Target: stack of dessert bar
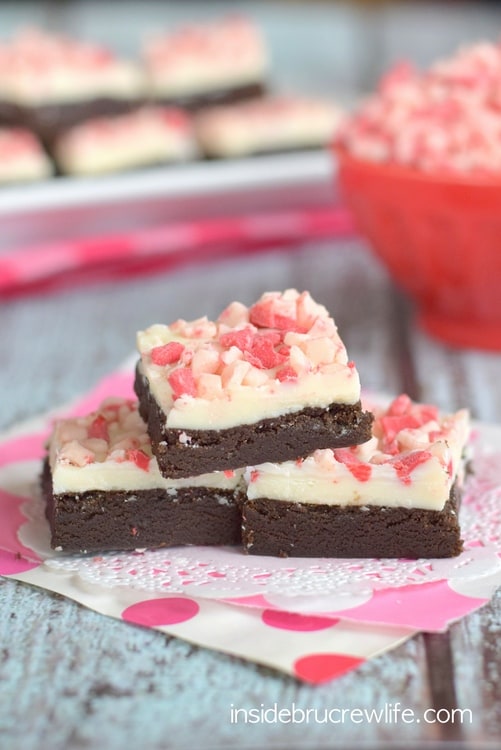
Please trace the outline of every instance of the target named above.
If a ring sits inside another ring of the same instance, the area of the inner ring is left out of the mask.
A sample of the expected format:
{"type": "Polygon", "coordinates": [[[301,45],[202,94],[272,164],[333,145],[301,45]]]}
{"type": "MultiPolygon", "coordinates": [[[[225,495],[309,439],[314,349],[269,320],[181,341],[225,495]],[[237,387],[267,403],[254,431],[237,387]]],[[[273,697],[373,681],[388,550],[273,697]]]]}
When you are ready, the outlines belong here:
{"type": "Polygon", "coordinates": [[[458,555],[462,548],[458,518],[463,452],[468,436],[468,415],[465,410],[443,417],[434,406],[413,403],[406,395],[399,396],[387,407],[362,410],[359,377],[328,311],[304,291],[267,292],[251,307],[233,301],[214,322],[204,318],[153,326],[137,334],[139,357],[134,385],[139,402],[108,398],[97,411],[85,417],[57,421],[50,439],[43,474],[43,488],[54,548],[66,552],[88,552],[184,545],[240,545],[246,553],[262,555],[327,557],[444,557],[458,555]]]}
{"type": "Polygon", "coordinates": [[[186,25],[160,33],[144,42],[139,61],[125,59],[99,44],[34,29],[24,30],[0,44],[0,184],[45,179],[55,171],[72,176],[94,175],[203,158],[231,158],[264,152],[323,147],[331,142],[343,118],[342,109],[331,102],[309,96],[283,95],[268,92],[269,56],[266,43],[259,27],[246,17],[233,14],[211,22],[186,25]]]}

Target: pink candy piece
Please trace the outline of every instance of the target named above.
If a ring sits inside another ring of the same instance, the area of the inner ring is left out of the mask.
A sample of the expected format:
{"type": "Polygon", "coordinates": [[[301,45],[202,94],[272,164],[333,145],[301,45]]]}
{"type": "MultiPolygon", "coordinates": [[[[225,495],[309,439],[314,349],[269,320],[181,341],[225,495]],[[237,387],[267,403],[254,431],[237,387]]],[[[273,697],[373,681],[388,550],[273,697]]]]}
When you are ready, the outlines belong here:
{"type": "Polygon", "coordinates": [[[55,424],[51,442],[55,447],[58,462],[74,466],[84,466],[91,463],[110,460],[120,463],[126,460],[133,461],[140,468],[148,470],[150,443],[145,424],[138,414],[137,402],[130,399],[117,397],[105,399],[96,410],[86,415],[57,420],[55,424]]]}
{"type": "Polygon", "coordinates": [[[106,418],[102,414],[98,414],[91,423],[88,430],[88,434],[89,438],[94,438],[101,439],[107,441],[109,440],[109,436],[108,425],[106,418]]]}
{"type": "Polygon", "coordinates": [[[348,448],[334,450],[334,455],[337,461],[346,465],[351,474],[360,482],[365,482],[370,479],[372,472],[372,467],[371,465],[360,460],[356,454],[348,448]]]}
{"type": "Polygon", "coordinates": [[[419,427],[421,423],[414,415],[410,414],[399,416],[385,416],[381,418],[381,422],[387,443],[391,446],[400,431],[404,429],[413,429],[419,427]]]}
{"type": "Polygon", "coordinates": [[[185,348],[183,345],[177,342],[170,342],[162,346],[155,347],[151,352],[151,359],[154,364],[162,366],[176,362],[179,360],[185,348]]]}
{"type": "Polygon", "coordinates": [[[139,449],[132,449],[127,452],[127,460],[134,462],[137,467],[145,471],[148,471],[151,458],[143,451],[139,449]]]}
{"type": "MultiPolygon", "coordinates": [[[[384,450],[391,455],[399,453],[398,436],[404,430],[412,430],[421,428],[431,422],[438,424],[439,416],[438,408],[433,405],[413,403],[406,394],[400,394],[389,406],[386,413],[377,417],[374,426],[374,433],[383,443],[384,450]]],[[[431,442],[430,432],[435,435],[435,439],[440,434],[440,430],[435,429],[428,432],[428,438],[431,442]]]]}
{"type": "Polygon", "coordinates": [[[196,383],[192,371],[187,368],[179,368],[172,371],[168,377],[168,381],[172,389],[174,400],[184,395],[191,396],[196,396],[197,390],[196,383]]]}
{"type": "Polygon", "coordinates": [[[271,369],[280,365],[287,361],[288,357],[288,352],[284,353],[280,353],[275,350],[275,338],[273,334],[269,336],[265,335],[256,336],[253,341],[250,349],[245,356],[246,360],[259,369],[271,369]]]}
{"type": "Polygon", "coordinates": [[[288,365],[276,371],[276,379],[281,382],[290,381],[294,381],[298,379],[298,375],[294,369],[288,365]]]}
{"type": "Polygon", "coordinates": [[[411,474],[417,467],[426,462],[432,457],[430,452],[425,450],[420,451],[415,451],[404,456],[399,457],[391,462],[395,469],[397,476],[403,484],[409,485],[411,482],[411,474]]]}
{"type": "Polygon", "coordinates": [[[256,327],[267,328],[274,328],[285,331],[290,330],[294,331],[299,329],[295,319],[281,313],[277,307],[276,301],[272,299],[257,303],[251,307],[249,312],[250,320],[256,327]]]}
{"type": "Polygon", "coordinates": [[[247,351],[251,348],[254,337],[254,333],[252,329],[248,327],[235,331],[231,331],[220,336],[220,342],[223,347],[228,348],[232,346],[235,346],[242,351],[247,351]]]}

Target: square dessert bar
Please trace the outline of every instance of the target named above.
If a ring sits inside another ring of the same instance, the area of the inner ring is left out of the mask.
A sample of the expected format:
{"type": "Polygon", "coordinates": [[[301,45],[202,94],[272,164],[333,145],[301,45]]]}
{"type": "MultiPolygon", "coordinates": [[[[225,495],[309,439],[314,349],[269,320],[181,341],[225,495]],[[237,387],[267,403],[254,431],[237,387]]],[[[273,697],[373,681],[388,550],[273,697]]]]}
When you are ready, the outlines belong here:
{"type": "Polygon", "coordinates": [[[88,118],[126,112],[145,100],[145,80],[139,65],[117,57],[108,49],[99,45],[39,30],[22,30],[13,38],[0,44],[0,114],[8,113],[10,121],[32,129],[49,145],[60,132],[88,118]]]}
{"type": "Polygon", "coordinates": [[[92,175],[109,172],[175,162],[182,162],[195,158],[197,151],[193,128],[189,117],[184,111],[174,108],[145,106],[128,113],[109,117],[90,119],[64,132],[55,142],[53,150],[58,165],[63,174],[82,175],[92,175]]]}
{"type": "Polygon", "coordinates": [[[236,301],[228,306],[214,323],[204,318],[190,322],[179,320],[170,325],[155,325],[138,334],[138,346],[141,357],[136,372],[135,387],[160,470],[165,477],[177,478],[241,467],[266,461],[281,462],[307,455],[319,448],[345,447],[367,441],[371,436],[372,414],[361,409],[359,377],[354,364],[350,362],[333,320],[324,307],[316,303],[306,291],[267,292],[250,308],[236,301]]]}
{"type": "Polygon", "coordinates": [[[136,402],[122,399],[107,399],[97,411],[83,417],[57,420],[48,444],[48,455],[44,463],[42,486],[51,533],[51,547],[66,552],[85,552],[185,545],[227,545],[240,543],[241,506],[245,493],[241,472],[231,471],[176,480],[165,480],[159,472],[144,424],[139,415],[136,402]]]}
{"type": "Polygon", "coordinates": [[[143,49],[143,62],[146,73],[149,93],[153,101],[195,109],[214,103],[230,103],[261,95],[265,89],[265,82],[268,66],[268,55],[265,42],[259,28],[248,18],[242,15],[233,14],[208,23],[186,25],[154,36],[147,41],[143,49]]]}
{"type": "Polygon", "coordinates": [[[297,96],[270,95],[237,104],[216,106],[202,110],[196,117],[195,122],[198,140],[203,151],[209,158],[233,158],[270,153],[277,153],[297,150],[323,147],[330,143],[340,128],[344,118],[344,113],[339,107],[328,101],[297,96]]]}
{"type": "Polygon", "coordinates": [[[463,474],[463,454],[469,433],[469,417],[465,410],[446,416],[440,416],[436,407],[414,403],[402,394],[385,409],[375,409],[374,436],[358,447],[317,451],[307,458],[281,464],[267,463],[246,469],[247,499],[244,504],[242,533],[245,552],[258,555],[321,557],[439,558],[457,556],[462,550],[458,515],[463,474]]]}

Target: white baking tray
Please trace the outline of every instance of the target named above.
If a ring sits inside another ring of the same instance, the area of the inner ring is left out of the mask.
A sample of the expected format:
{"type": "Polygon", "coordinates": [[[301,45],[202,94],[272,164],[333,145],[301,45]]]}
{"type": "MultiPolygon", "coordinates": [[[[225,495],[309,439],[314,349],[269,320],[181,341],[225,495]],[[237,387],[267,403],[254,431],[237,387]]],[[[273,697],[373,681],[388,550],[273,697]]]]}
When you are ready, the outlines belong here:
{"type": "Polygon", "coordinates": [[[335,165],[331,154],[325,149],[287,154],[263,156],[231,161],[200,162],[95,178],[77,178],[57,177],[41,183],[3,188],[0,192],[0,252],[56,239],[91,235],[165,223],[169,221],[232,215],[252,210],[276,210],[289,208],[328,205],[335,199],[335,165]]]}

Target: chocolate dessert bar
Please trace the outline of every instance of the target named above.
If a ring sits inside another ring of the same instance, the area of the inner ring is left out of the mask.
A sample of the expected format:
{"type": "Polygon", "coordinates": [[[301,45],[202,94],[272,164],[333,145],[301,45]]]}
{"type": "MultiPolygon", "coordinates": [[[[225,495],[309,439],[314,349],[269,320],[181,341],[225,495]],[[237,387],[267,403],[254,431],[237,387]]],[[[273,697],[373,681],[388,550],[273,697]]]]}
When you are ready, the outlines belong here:
{"type": "Polygon", "coordinates": [[[141,357],[137,367],[135,387],[140,404],[140,412],[146,423],[160,470],[165,477],[178,478],[270,461],[280,462],[306,455],[317,449],[349,446],[367,441],[371,435],[372,414],[363,411],[360,402],[360,381],[354,363],[350,362],[334,322],[324,307],[316,303],[306,291],[267,292],[250,308],[236,301],[229,305],[214,323],[204,318],[190,322],[179,320],[170,325],[154,325],[138,334],[137,342],[141,357]]]}
{"type": "Polygon", "coordinates": [[[374,436],[364,444],[349,448],[317,451],[307,458],[281,464],[267,463],[246,469],[247,499],[244,503],[242,532],[244,549],[248,554],[305,557],[324,557],[437,558],[457,556],[462,549],[458,515],[463,477],[463,454],[469,432],[469,418],[465,410],[446,416],[440,416],[436,407],[414,403],[403,394],[393,401],[387,409],[375,409],[374,436]]]}
{"type": "Polygon", "coordinates": [[[250,20],[242,16],[234,15],[209,23],[185,26],[149,39],[144,47],[143,56],[146,71],[149,93],[153,100],[161,103],[195,109],[211,104],[235,102],[261,95],[265,89],[265,78],[268,66],[267,51],[260,31],[250,20]]]}
{"type": "Polygon", "coordinates": [[[137,65],[117,58],[107,49],[94,44],[70,39],[38,30],[21,31],[16,37],[0,45],[0,114],[19,124],[34,130],[49,145],[60,132],[90,117],[122,113],[144,101],[145,94],[143,74],[137,65]]]}
{"type": "Polygon", "coordinates": [[[177,480],[166,480],[159,473],[144,423],[139,416],[136,402],[120,399],[107,399],[95,413],[82,417],[57,420],[50,439],[42,477],[42,486],[51,533],[51,547],[66,552],[89,552],[185,545],[232,545],[240,542],[241,506],[245,493],[241,472],[231,471],[177,480]]]}
{"type": "Polygon", "coordinates": [[[317,99],[309,99],[302,97],[272,95],[234,105],[211,107],[196,116],[196,130],[201,149],[210,158],[232,158],[253,155],[323,147],[330,143],[339,130],[344,119],[344,114],[340,108],[330,102],[317,99]]]}
{"type": "Polygon", "coordinates": [[[66,131],[54,143],[54,153],[61,172],[73,175],[92,175],[122,170],[176,162],[183,162],[194,158],[197,151],[191,119],[182,110],[171,108],[149,106],[140,108],[127,114],[106,118],[91,119],[66,131]]]}

